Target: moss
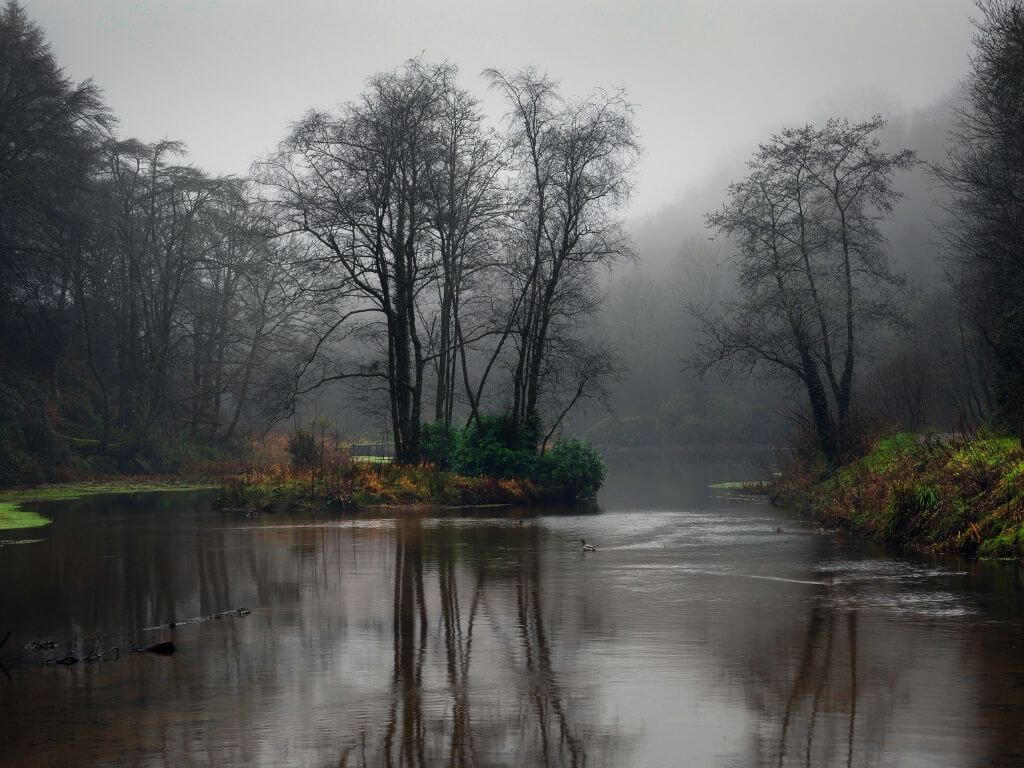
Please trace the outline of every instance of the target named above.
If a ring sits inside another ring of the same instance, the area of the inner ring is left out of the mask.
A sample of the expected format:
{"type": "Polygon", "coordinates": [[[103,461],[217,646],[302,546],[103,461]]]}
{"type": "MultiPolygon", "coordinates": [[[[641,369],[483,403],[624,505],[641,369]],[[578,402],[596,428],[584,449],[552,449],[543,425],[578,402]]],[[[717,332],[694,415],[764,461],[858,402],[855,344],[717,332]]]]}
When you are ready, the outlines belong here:
{"type": "Polygon", "coordinates": [[[0,530],[8,530],[39,527],[47,525],[53,521],[30,510],[25,510],[18,503],[8,501],[0,503],[0,530]]]}

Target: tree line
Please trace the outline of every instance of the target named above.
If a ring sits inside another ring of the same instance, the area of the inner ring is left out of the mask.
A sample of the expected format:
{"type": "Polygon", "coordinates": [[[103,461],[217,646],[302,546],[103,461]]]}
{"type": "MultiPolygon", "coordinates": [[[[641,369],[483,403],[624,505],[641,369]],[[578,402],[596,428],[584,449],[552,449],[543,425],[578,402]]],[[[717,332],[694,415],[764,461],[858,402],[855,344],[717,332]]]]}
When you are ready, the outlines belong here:
{"type": "Polygon", "coordinates": [[[0,341],[4,362],[0,378],[0,480],[37,479],[24,467],[67,460],[69,447],[130,467],[151,465],[163,447],[183,440],[217,448],[293,415],[300,398],[331,382],[347,382],[371,409],[383,405],[398,462],[422,459],[424,419],[450,427],[499,412],[508,441],[541,447],[557,434],[569,410],[602,394],[617,370],[611,350],[587,326],[601,298],[595,271],[632,253],[619,213],[630,192],[630,174],[639,152],[632,108],[624,93],[597,91],[581,99],[562,95],[557,81],[536,69],[482,73],[508,107],[500,125],[489,126],[478,99],[459,84],[455,65],[414,59],[395,70],[371,75],[362,94],[333,111],[311,111],[297,120],[276,151],[256,164],[247,178],[212,176],[186,162],[183,144],[118,138],[116,121],[93,82],[74,83],[64,75],[39,28],[15,1],[0,10],[0,341]]]}
{"type": "MultiPolygon", "coordinates": [[[[307,112],[245,178],[213,176],[189,164],[180,142],[122,139],[96,85],[67,79],[38,28],[15,1],[0,11],[0,470],[2,481],[42,479],[47,467],[82,460],[99,469],[158,467],[177,450],[219,453],[293,415],[306,397],[330,385],[343,384],[347,403],[385,421],[399,462],[434,458],[439,437],[464,424],[505,445],[542,452],[582,402],[607,399],[622,369],[602,325],[623,314],[600,313],[604,270],[633,256],[622,216],[640,150],[632,107],[622,91],[571,97],[545,72],[485,70],[481,79],[506,105],[501,120],[492,124],[454,65],[417,59],[369,77],[362,92],[336,109],[307,112]]],[[[910,429],[923,426],[931,375],[942,380],[945,426],[993,426],[1024,434],[1022,214],[1024,25],[1021,0],[980,0],[972,68],[951,131],[948,158],[925,168],[949,202],[937,232],[949,291],[923,305],[895,264],[883,231],[899,202],[898,177],[925,164],[910,150],[883,144],[883,117],[786,129],[764,141],[707,224],[730,257],[724,278],[695,258],[684,276],[700,341],[693,368],[776,377],[801,393],[799,412],[824,455],[836,461],[857,450],[872,410],[893,413],[910,429]],[[939,346],[938,364],[919,364],[939,346]]],[[[636,311],[636,337],[659,343],[645,313],[636,311]]],[[[693,402],[708,400],[707,386],[685,379],[693,402]]]]}

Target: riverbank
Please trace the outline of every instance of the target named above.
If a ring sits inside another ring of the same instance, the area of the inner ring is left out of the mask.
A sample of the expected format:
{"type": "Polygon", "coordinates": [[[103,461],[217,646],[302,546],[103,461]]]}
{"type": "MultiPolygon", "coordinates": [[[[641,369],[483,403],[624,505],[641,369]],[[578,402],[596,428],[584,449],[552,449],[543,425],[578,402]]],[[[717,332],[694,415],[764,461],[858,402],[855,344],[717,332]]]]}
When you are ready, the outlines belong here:
{"type": "Polygon", "coordinates": [[[208,490],[219,488],[219,483],[206,480],[168,476],[136,476],[84,482],[53,484],[0,490],[0,531],[44,526],[50,522],[49,518],[35,511],[25,509],[22,505],[30,502],[71,500],[93,495],[208,490]]]}
{"type": "Polygon", "coordinates": [[[791,468],[772,484],[772,501],[828,526],[930,552],[954,552],[983,557],[1024,558],[1024,451],[1016,438],[978,437],[970,439],[936,439],[905,433],[882,438],[866,456],[824,477],[812,468],[791,468]]]}
{"type": "Polygon", "coordinates": [[[286,468],[251,471],[222,484],[217,502],[224,508],[242,508],[260,511],[291,509],[314,509],[329,506],[352,508],[389,506],[474,507],[500,505],[530,506],[571,501],[564,487],[540,483],[528,478],[501,478],[485,476],[466,476],[438,469],[429,464],[405,466],[364,462],[357,462],[334,470],[297,470],[286,468]]]}

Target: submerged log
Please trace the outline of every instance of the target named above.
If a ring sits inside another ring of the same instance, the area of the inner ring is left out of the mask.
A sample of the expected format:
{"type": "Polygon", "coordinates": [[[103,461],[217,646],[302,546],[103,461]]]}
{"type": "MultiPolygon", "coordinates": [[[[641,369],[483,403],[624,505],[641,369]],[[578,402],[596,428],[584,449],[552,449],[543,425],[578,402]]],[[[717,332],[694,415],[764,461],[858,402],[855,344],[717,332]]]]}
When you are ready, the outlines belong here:
{"type": "MultiPolygon", "coordinates": [[[[143,632],[151,633],[144,642],[131,644],[125,649],[127,653],[153,653],[159,655],[173,655],[177,648],[172,640],[153,642],[160,632],[180,628],[184,625],[221,620],[251,615],[252,611],[244,606],[235,609],[188,619],[172,621],[164,624],[116,634],[115,637],[129,637],[143,632]]],[[[102,636],[97,634],[90,637],[93,641],[92,650],[88,653],[78,651],[79,638],[74,638],[66,646],[65,655],[52,657],[47,659],[33,659],[31,663],[40,663],[46,665],[72,666],[80,662],[98,662],[123,658],[121,648],[116,645],[103,650],[102,636]]],[[[61,644],[51,639],[34,639],[24,645],[24,650],[34,653],[58,648],[61,644]]],[[[12,629],[0,637],[1,649],[15,633],[12,629]]],[[[7,672],[7,666],[0,662],[0,671],[7,672]]]]}

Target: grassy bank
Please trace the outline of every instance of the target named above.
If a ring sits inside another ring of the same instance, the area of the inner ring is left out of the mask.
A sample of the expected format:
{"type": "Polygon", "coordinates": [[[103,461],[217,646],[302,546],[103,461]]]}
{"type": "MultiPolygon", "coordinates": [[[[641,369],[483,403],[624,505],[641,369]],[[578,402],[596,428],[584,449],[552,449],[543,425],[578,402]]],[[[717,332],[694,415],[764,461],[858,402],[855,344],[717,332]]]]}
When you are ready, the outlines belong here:
{"type": "Polygon", "coordinates": [[[24,509],[22,504],[28,502],[73,500],[92,495],[179,491],[191,491],[217,488],[218,484],[172,477],[157,477],[139,478],[129,478],[90,482],[58,484],[0,490],[0,531],[43,526],[51,522],[48,518],[36,512],[24,509]]]}
{"type": "Polygon", "coordinates": [[[44,526],[50,523],[49,519],[32,511],[25,510],[17,502],[0,502],[0,531],[39,527],[44,526]]]}
{"type": "Polygon", "coordinates": [[[957,552],[985,557],[1024,558],[1024,451],[1016,438],[988,437],[954,440],[932,439],[910,434],[899,434],[880,439],[866,456],[826,476],[812,468],[791,468],[773,485],[773,500],[827,525],[844,528],[856,533],[933,552],[957,552]]]}
{"type": "Polygon", "coordinates": [[[356,462],[333,470],[299,470],[283,467],[248,472],[223,484],[218,502],[224,507],[262,510],[298,508],[397,506],[429,506],[450,507],[496,505],[531,505],[565,500],[564,489],[537,483],[529,479],[484,477],[469,477],[437,469],[431,465],[403,466],[390,464],[356,462]]]}
{"type": "Polygon", "coordinates": [[[92,495],[109,494],[139,493],[159,491],[189,491],[218,488],[218,484],[210,481],[202,481],[186,478],[158,476],[154,477],[130,477],[88,482],[66,483],[0,490],[0,502],[22,502],[72,500],[92,495]]]}

